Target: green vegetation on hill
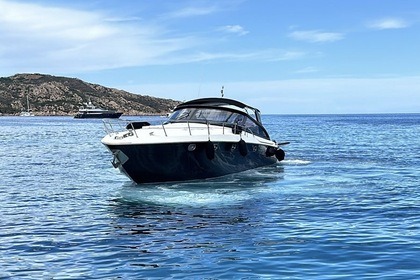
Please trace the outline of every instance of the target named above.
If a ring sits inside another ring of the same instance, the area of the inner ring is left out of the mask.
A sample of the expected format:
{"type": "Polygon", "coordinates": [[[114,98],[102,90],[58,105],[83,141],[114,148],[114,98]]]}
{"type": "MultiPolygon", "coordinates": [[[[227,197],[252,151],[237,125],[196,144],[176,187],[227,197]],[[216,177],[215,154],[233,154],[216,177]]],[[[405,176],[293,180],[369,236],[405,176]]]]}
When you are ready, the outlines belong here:
{"type": "Polygon", "coordinates": [[[73,115],[84,102],[90,101],[95,105],[99,107],[121,111],[125,115],[141,115],[164,114],[168,112],[180,102],[177,101],[130,93],[125,91],[106,87],[100,85],[88,83],[76,78],[60,77],[41,74],[17,74],[13,76],[0,78],[0,114],[7,115],[16,115],[26,108],[26,97],[28,96],[31,110],[37,115],[73,115]]]}

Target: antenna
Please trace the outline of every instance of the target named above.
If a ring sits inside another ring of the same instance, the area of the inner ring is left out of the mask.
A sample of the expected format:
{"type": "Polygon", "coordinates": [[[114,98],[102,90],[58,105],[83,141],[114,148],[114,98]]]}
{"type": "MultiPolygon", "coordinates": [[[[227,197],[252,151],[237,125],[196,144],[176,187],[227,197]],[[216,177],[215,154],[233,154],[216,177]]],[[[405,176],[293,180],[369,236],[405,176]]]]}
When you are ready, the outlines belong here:
{"type": "Polygon", "coordinates": [[[200,97],[201,89],[201,84],[202,86],[201,80],[198,88],[198,96],[196,97],[200,97]]]}
{"type": "Polygon", "coordinates": [[[221,96],[223,99],[224,95],[224,86],[222,86],[221,91],[221,96]]]}

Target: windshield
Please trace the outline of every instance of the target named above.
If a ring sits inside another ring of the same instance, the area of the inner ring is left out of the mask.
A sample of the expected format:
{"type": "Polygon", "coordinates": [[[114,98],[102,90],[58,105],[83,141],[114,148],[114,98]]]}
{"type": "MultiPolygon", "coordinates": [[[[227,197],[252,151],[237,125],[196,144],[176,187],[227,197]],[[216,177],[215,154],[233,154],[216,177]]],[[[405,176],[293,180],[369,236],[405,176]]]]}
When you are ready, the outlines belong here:
{"type": "Polygon", "coordinates": [[[239,126],[244,130],[265,138],[268,138],[268,135],[263,128],[259,125],[253,120],[244,114],[227,110],[212,108],[185,108],[183,109],[177,110],[169,117],[169,122],[200,122],[216,124],[221,124],[231,126],[239,126]]]}

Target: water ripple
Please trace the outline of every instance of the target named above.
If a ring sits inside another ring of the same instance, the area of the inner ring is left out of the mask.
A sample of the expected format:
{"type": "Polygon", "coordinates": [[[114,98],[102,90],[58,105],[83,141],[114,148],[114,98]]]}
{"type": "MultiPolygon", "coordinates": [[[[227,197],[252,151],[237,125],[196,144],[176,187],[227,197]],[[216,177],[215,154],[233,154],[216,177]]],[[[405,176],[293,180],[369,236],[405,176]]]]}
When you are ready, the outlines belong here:
{"type": "Polygon", "coordinates": [[[0,279],[146,279],[150,278],[235,279],[414,279],[420,278],[420,210],[418,138],[420,134],[419,115],[402,116],[266,116],[265,121],[276,139],[292,140],[291,144],[285,147],[288,158],[281,164],[214,179],[197,182],[135,185],[111,166],[109,154],[99,142],[103,132],[100,122],[75,120],[68,118],[34,118],[30,120],[2,117],[0,141],[0,185],[2,210],[0,214],[0,279]]]}

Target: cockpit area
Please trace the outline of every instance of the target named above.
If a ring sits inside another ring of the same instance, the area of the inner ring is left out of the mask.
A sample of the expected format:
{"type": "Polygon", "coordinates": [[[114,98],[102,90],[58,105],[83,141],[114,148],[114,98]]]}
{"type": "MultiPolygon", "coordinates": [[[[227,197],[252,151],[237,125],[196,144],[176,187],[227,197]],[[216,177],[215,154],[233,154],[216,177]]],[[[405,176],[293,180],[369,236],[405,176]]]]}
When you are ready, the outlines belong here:
{"type": "Polygon", "coordinates": [[[175,110],[171,115],[168,121],[169,123],[180,122],[202,123],[206,123],[214,125],[221,125],[242,131],[248,132],[269,140],[268,134],[265,130],[257,121],[245,113],[222,107],[207,108],[203,107],[187,107],[175,110]]]}

